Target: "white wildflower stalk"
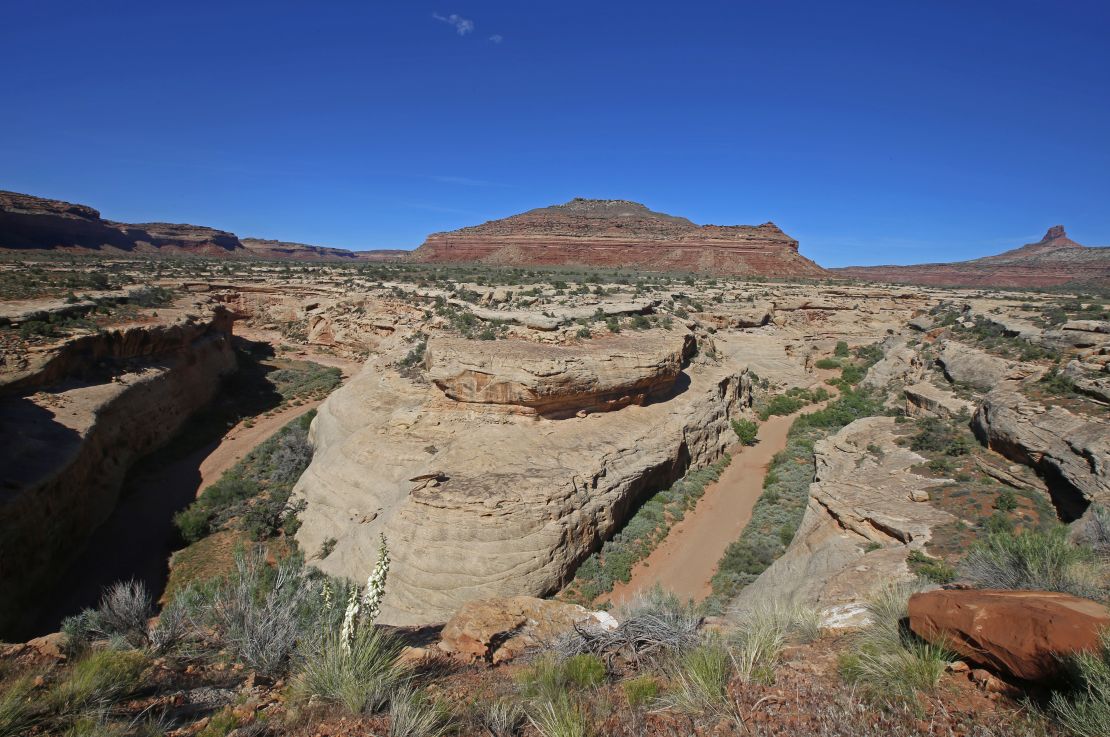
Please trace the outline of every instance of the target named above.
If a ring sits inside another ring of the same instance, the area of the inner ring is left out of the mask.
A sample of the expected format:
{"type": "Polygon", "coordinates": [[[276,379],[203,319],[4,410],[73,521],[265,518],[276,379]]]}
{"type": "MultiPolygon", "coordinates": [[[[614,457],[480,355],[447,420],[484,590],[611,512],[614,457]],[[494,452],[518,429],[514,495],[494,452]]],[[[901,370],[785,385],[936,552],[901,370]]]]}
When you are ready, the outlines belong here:
{"type": "Polygon", "coordinates": [[[380,607],[384,592],[390,564],[389,553],[385,536],[381,533],[378,559],[376,565],[368,579],[362,601],[364,610],[363,619],[365,623],[372,624],[380,614],[380,607]]]}
{"type": "Polygon", "coordinates": [[[350,654],[357,632],[357,622],[360,609],[360,603],[359,590],[357,586],[352,586],[350,595],[344,617],[340,635],[341,643],[344,653],[350,654]]]}
{"type": "Polygon", "coordinates": [[[332,609],[334,602],[334,594],[330,579],[325,579],[323,583],[321,591],[322,602],[326,611],[330,611],[332,609]]]}

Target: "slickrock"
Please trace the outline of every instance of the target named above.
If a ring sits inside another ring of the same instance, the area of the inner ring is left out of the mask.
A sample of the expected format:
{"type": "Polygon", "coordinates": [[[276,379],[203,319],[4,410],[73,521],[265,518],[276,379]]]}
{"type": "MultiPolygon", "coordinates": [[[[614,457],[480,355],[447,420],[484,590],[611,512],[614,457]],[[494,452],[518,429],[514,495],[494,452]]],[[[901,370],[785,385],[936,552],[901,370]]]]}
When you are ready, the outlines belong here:
{"type": "Polygon", "coordinates": [[[649,398],[671,391],[684,363],[697,347],[692,334],[657,332],[646,336],[621,336],[606,341],[604,352],[588,345],[550,346],[520,341],[472,341],[464,339],[436,338],[429,342],[425,357],[428,378],[451,400],[470,403],[513,405],[549,415],[614,409],[629,404],[642,404],[649,398]]]}
{"type": "Polygon", "coordinates": [[[615,627],[617,623],[609,613],[601,611],[591,612],[578,605],[526,596],[515,596],[470,601],[462,605],[442,629],[438,648],[461,659],[497,664],[505,662],[523,654],[529,649],[553,643],[559,636],[572,630],[576,626],[599,627],[615,627]]]}
{"type": "Polygon", "coordinates": [[[416,260],[430,262],[480,262],[505,265],[578,265],[670,271],[693,271],[714,273],[822,278],[827,272],[798,253],[798,243],[772,223],[755,226],[697,225],[687,219],[652,211],[638,203],[622,200],[597,200],[577,198],[565,204],[542,208],[450,232],[433,234],[412,254],[416,260]]]}
{"type": "Polygon", "coordinates": [[[1110,248],[1086,247],[1068,238],[1062,225],[1050,227],[1042,240],[999,254],[963,262],[924,264],[905,266],[860,266],[830,269],[832,273],[847,278],[873,281],[943,286],[969,286],[1048,287],[1071,283],[1107,284],[1110,280],[1110,248]]]}
{"type": "MultiPolygon", "coordinates": [[[[312,562],[326,572],[361,581],[375,560],[378,532],[387,534],[395,558],[381,618],[389,624],[413,624],[443,621],[468,600],[505,595],[548,595],[565,584],[578,564],[625,521],[635,505],[646,495],[681,476],[687,466],[699,467],[718,459],[735,438],[728,423],[751,399],[751,384],[743,345],[730,342],[718,346],[728,359],[691,362],[665,396],[609,412],[555,419],[504,411],[496,405],[453,401],[433,384],[404,378],[387,365],[388,355],[376,360],[322,404],[311,431],[316,455],[294,491],[307,502],[297,539],[310,556],[329,538],[336,540],[332,553],[312,562]],[[433,471],[443,475],[433,483],[409,480],[433,471]]],[[[599,357],[628,347],[615,336],[589,341],[599,357]]],[[[685,338],[656,337],[650,330],[635,336],[649,344],[660,341],[681,352],[685,338]]],[[[759,341],[752,341],[751,355],[759,355],[759,341]]]]}
{"type": "Polygon", "coordinates": [[[913,595],[908,602],[910,628],[922,638],[947,647],[969,660],[1009,676],[1030,681],[1047,681],[1059,677],[1065,668],[1066,656],[1077,652],[1098,650],[1100,630],[1110,627],[1110,610],[1096,602],[1056,592],[990,590],[936,590],[913,595]]]}
{"type": "Polygon", "coordinates": [[[937,387],[927,381],[923,381],[916,384],[906,387],[903,392],[906,399],[906,410],[911,416],[932,415],[943,418],[949,418],[964,414],[969,415],[976,410],[976,404],[960,398],[951,392],[937,387]]]}
{"type": "Polygon", "coordinates": [[[908,345],[905,339],[900,337],[893,337],[883,342],[884,356],[870,368],[863,381],[864,386],[877,389],[886,388],[892,384],[905,384],[919,381],[925,374],[926,368],[917,349],[908,345]]]}
{"type": "Polygon", "coordinates": [[[1025,377],[1029,373],[1018,363],[1010,362],[968,345],[953,341],[946,341],[941,349],[938,361],[950,381],[969,385],[984,391],[990,390],[1005,380],[1025,377]]]}
{"type": "Polygon", "coordinates": [[[945,482],[916,475],[909,470],[925,459],[893,442],[893,417],[873,417],[857,420],[830,437],[815,444],[816,478],[810,487],[809,502],[801,524],[786,552],[732,602],[737,610],[749,609],[767,601],[778,600],[816,606],[835,616],[838,627],[859,624],[866,615],[861,605],[875,589],[893,581],[914,579],[905,562],[910,550],[920,550],[931,537],[932,529],[955,518],[919,499],[928,499],[929,490],[945,482]],[[866,553],[869,542],[879,547],[866,553]]]}
{"type": "Polygon", "coordinates": [[[1060,406],[1045,407],[1004,386],[987,395],[973,418],[973,430],[993,450],[1010,459],[1032,467],[1046,480],[1058,510],[1067,521],[1082,515],[1089,503],[1110,504],[1110,424],[1092,417],[1077,415],[1060,406]]]}

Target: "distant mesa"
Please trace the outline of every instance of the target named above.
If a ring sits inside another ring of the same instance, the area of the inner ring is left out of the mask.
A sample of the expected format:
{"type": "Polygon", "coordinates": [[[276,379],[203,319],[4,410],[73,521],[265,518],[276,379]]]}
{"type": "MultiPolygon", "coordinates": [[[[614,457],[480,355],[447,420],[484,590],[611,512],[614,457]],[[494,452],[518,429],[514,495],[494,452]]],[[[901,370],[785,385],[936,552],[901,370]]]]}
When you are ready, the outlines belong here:
{"type": "Polygon", "coordinates": [[[96,209],[88,206],[0,190],[0,251],[59,251],[77,253],[99,253],[105,255],[142,254],[190,255],[225,258],[287,259],[313,261],[336,260],[377,261],[395,259],[406,251],[373,251],[359,252],[301,244],[245,238],[241,239],[233,233],[197,225],[161,223],[128,224],[105,220],[96,209]]]}
{"type": "Polygon", "coordinates": [[[476,262],[511,266],[578,266],[782,277],[821,278],[829,276],[823,268],[799,254],[797,243],[774,224],[725,226],[698,225],[685,218],[656,212],[637,202],[576,198],[564,204],[547,207],[449,232],[432,234],[412,255],[416,261],[444,263],[476,262]]]}
{"type": "Polygon", "coordinates": [[[1050,227],[1041,240],[996,255],[960,262],[926,264],[907,266],[860,266],[830,269],[835,276],[872,281],[916,284],[936,286],[995,287],[1048,287],[1064,285],[1105,285],[1110,283],[1110,248],[1084,246],[1068,238],[1063,224],[1050,227]]]}

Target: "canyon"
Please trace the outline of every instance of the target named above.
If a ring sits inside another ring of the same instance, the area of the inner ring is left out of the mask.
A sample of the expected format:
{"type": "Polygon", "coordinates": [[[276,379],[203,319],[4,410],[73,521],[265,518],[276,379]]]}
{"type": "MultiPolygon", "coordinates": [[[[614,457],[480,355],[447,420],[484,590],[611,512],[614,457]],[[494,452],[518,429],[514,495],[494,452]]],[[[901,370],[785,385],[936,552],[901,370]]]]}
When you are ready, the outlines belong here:
{"type": "MultiPolygon", "coordinates": [[[[744,627],[771,607],[811,612],[823,640],[802,652],[808,663],[841,649],[871,622],[870,602],[893,586],[928,587],[958,579],[966,552],[997,535],[1057,528],[1077,545],[1102,539],[1108,492],[1110,324],[1104,302],[1088,295],[887,285],[763,281],[713,273],[672,275],[576,266],[526,267],[476,262],[322,260],[291,268],[270,258],[154,259],[103,252],[95,258],[0,258],[0,340],[0,425],[8,442],[0,452],[0,582],[11,594],[0,611],[0,633],[18,639],[47,631],[96,605],[96,588],[134,577],[171,608],[243,573],[245,550],[271,566],[303,565],[301,586],[334,585],[341,598],[375,569],[385,544],[391,564],[375,622],[411,644],[404,657],[513,668],[536,651],[555,651],[575,632],[619,632],[659,584],[694,603],[698,631],[744,627]]],[[[1026,663],[970,654],[988,666],[965,684],[983,696],[1026,663]]],[[[646,229],[699,228],[648,213],[646,229]]],[[[7,652],[41,658],[38,640],[7,652]]],[[[1076,605],[1098,623],[1102,603],[1076,605]]]]}

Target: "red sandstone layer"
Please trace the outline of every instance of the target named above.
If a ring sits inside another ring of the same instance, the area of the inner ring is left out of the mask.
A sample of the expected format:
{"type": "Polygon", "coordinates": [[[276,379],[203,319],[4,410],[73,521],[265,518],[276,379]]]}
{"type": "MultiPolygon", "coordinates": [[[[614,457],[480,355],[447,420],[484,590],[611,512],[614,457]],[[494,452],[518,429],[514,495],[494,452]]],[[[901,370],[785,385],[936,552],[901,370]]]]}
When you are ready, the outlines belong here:
{"type": "Polygon", "coordinates": [[[851,267],[830,269],[836,276],[871,281],[918,284],[934,286],[1047,287],[1072,283],[1102,285],[1110,283],[1110,248],[1094,248],[1081,245],[1068,238],[1062,225],[1050,228],[1042,240],[996,255],[962,262],[896,266],[851,267]]]}
{"type": "Polygon", "coordinates": [[[684,218],[654,212],[639,204],[621,200],[575,200],[565,204],[539,209],[447,233],[434,233],[412,254],[415,260],[429,262],[478,262],[503,265],[573,265],[665,271],[693,271],[726,274],[816,278],[828,276],[823,268],[798,253],[798,243],[771,222],[756,226],[699,226],[684,218]]]}

